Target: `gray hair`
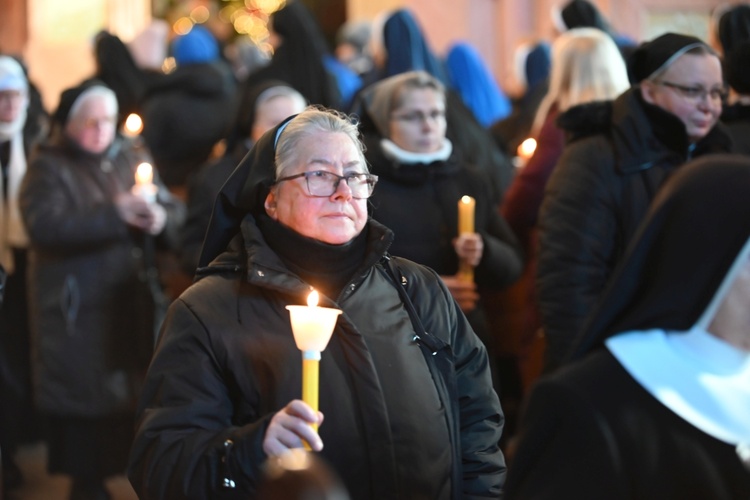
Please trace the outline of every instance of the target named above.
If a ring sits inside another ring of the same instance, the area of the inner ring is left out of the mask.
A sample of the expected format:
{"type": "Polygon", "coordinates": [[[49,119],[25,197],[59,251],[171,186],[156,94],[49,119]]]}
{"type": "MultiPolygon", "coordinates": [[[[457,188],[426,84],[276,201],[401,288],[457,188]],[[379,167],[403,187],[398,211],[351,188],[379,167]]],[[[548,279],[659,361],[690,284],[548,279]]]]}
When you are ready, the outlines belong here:
{"type": "Polygon", "coordinates": [[[107,87],[99,85],[95,85],[87,89],[78,96],[72,105],[69,112],[67,121],[69,122],[75,119],[79,113],[84,103],[90,99],[96,97],[103,97],[109,109],[113,115],[117,115],[118,111],[118,103],[116,95],[113,90],[107,87]]]}
{"type": "Polygon", "coordinates": [[[298,158],[297,151],[299,142],[304,138],[318,132],[337,133],[342,133],[348,136],[356,147],[360,161],[365,171],[368,172],[367,164],[364,155],[364,146],[359,137],[358,123],[346,114],[337,111],[316,106],[309,106],[303,111],[297,115],[278,130],[275,150],[276,178],[283,177],[282,173],[295,164],[298,158]]]}
{"type": "Polygon", "coordinates": [[[425,71],[419,70],[399,74],[385,79],[374,85],[372,89],[363,94],[368,113],[381,135],[386,138],[390,136],[390,117],[392,112],[403,105],[404,94],[408,90],[429,88],[440,94],[445,102],[445,86],[437,79],[425,71]]]}
{"type": "Polygon", "coordinates": [[[279,85],[268,88],[259,94],[254,105],[256,109],[270,101],[278,97],[288,97],[293,101],[295,109],[303,110],[307,106],[307,102],[303,95],[292,87],[284,85],[279,85]]]}

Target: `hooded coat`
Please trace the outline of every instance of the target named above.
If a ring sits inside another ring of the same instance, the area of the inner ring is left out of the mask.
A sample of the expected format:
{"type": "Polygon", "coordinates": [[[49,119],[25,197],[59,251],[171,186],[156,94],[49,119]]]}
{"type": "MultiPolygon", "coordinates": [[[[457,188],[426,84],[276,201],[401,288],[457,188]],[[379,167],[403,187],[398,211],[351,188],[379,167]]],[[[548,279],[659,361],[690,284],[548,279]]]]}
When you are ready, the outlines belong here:
{"type": "Polygon", "coordinates": [[[548,367],[554,367],[563,360],[619,261],[659,188],[666,179],[689,159],[711,153],[729,152],[731,143],[721,124],[717,125],[702,139],[694,145],[690,145],[683,123],[675,115],[643,101],[638,88],[632,88],[613,101],[585,104],[571,108],[560,117],[558,124],[567,132],[568,142],[547,184],[539,220],[540,233],[537,284],[540,311],[547,340],[548,367]]]}
{"type": "Polygon", "coordinates": [[[750,354],[707,332],[716,310],[750,255],[750,161],[740,156],[719,155],[696,160],[681,168],[660,192],[598,306],[577,342],[572,364],[541,380],[530,396],[522,421],[519,444],[508,478],[507,498],[543,498],[681,499],[686,498],[743,499],[750,490],[750,426],[747,422],[748,386],[750,382],[750,354]]]}
{"type": "MultiPolygon", "coordinates": [[[[140,498],[252,498],[258,486],[266,457],[262,444],[271,417],[301,393],[301,358],[293,339],[286,304],[303,304],[312,287],[290,270],[266,242],[256,220],[274,177],[274,139],[280,126],[265,134],[230,178],[218,196],[202,255],[198,281],[171,305],[146,382],[140,407],[137,435],[131,455],[129,478],[140,498]]],[[[360,266],[338,297],[322,297],[321,305],[343,310],[320,364],[320,408],[326,419],[319,431],[325,446],[320,454],[341,477],[352,498],[413,498],[423,487],[428,496],[443,498],[498,497],[504,479],[505,463],[497,445],[504,422],[498,399],[491,386],[486,351],[434,272],[406,260],[387,257],[393,233],[372,220],[367,224],[367,251],[360,266]],[[398,288],[404,286],[425,328],[421,348],[398,288]],[[391,261],[402,275],[398,286],[385,270],[391,261]],[[425,428],[434,439],[425,440],[425,428]],[[422,354],[428,343],[433,351],[422,354]]]]}

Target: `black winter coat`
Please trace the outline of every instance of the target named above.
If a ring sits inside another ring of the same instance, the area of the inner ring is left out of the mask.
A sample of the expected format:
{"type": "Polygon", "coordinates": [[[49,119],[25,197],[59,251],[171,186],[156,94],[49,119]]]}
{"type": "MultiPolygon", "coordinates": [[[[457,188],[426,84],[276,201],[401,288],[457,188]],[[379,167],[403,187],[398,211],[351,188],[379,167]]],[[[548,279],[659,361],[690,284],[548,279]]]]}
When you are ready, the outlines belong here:
{"type": "MultiPolygon", "coordinates": [[[[498,444],[504,420],[498,401],[491,386],[486,351],[437,276],[428,269],[405,260],[392,258],[404,276],[407,290],[427,331],[437,344],[448,344],[425,356],[413,337],[416,333],[393,281],[384,273],[382,261],[392,236],[373,220],[368,225],[368,251],[362,266],[335,302],[323,296],[321,305],[343,309],[331,340],[322,357],[320,372],[320,408],[326,418],[319,431],[325,445],[321,455],[342,478],[353,499],[414,498],[421,487],[428,498],[498,498],[506,470],[498,444]],[[458,398],[448,397],[451,383],[455,382],[458,398]],[[450,373],[434,369],[442,360],[450,373]]],[[[129,478],[141,499],[218,498],[253,498],[266,457],[261,444],[271,417],[301,393],[301,357],[291,333],[287,304],[304,304],[311,287],[285,268],[280,258],[266,244],[251,215],[247,215],[229,250],[200,272],[204,276],[171,306],[147,379],[140,408],[137,435],[131,455],[129,478]],[[225,488],[231,479],[235,487],[225,488]]]]}
{"type": "MultiPolygon", "coordinates": [[[[130,229],[119,216],[113,200],[116,194],[133,186],[136,166],[148,157],[117,139],[105,155],[90,155],[68,142],[42,146],[31,160],[20,191],[20,208],[30,239],[29,262],[29,304],[32,336],[36,352],[33,362],[35,403],[43,411],[59,416],[98,417],[121,411],[132,411],[137,395],[137,385],[145,372],[154,344],[155,303],[151,294],[154,276],[143,254],[149,248],[144,233],[130,229]]],[[[180,207],[162,186],[158,201],[168,209],[167,225],[159,240],[174,240],[176,228],[180,221],[180,207]]]]}
{"type": "Polygon", "coordinates": [[[547,185],[539,222],[540,233],[537,285],[540,312],[547,341],[547,364],[551,369],[564,360],[587,316],[596,303],[611,273],[625,251],[657,190],[671,173],[690,158],[710,153],[729,152],[731,143],[722,126],[717,125],[700,141],[691,147],[683,124],[677,117],[658,107],[645,103],[637,87],[625,92],[614,101],[586,104],[572,108],[561,116],[558,122],[570,138],[547,185]]]}

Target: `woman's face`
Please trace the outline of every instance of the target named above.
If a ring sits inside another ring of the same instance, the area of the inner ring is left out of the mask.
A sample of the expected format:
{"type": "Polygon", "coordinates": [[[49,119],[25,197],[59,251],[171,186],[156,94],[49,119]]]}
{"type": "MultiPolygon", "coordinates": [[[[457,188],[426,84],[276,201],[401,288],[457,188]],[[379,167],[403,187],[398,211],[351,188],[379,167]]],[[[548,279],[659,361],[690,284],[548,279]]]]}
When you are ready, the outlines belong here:
{"type": "Polygon", "coordinates": [[[718,121],[722,108],[720,94],[724,91],[721,64],[717,56],[685,54],[678,58],[657,81],[644,81],[641,85],[641,92],[646,101],[662,108],[678,117],[684,123],[690,142],[696,142],[705,137],[718,121]]]}
{"type": "Polygon", "coordinates": [[[109,100],[105,96],[93,95],[84,101],[75,115],[70,117],[65,127],[67,135],[79,145],[84,150],[96,154],[104,152],[114,140],[116,131],[116,110],[113,110],[109,100]]]}
{"type": "MultiPolygon", "coordinates": [[[[347,183],[341,180],[333,194],[327,197],[310,196],[304,176],[279,182],[266,197],[265,208],[270,217],[304,236],[329,244],[343,244],[349,242],[361,232],[367,222],[367,199],[354,199],[347,183]]],[[[345,133],[317,132],[301,139],[296,149],[297,161],[294,167],[286,169],[282,176],[287,177],[305,172],[320,171],[332,172],[341,176],[355,172],[366,173],[358,148],[345,133]]]]}
{"type": "Polygon", "coordinates": [[[404,90],[398,100],[401,104],[391,112],[389,119],[390,135],[389,139],[403,150],[416,153],[430,153],[439,150],[443,145],[446,132],[445,101],[443,94],[432,88],[415,88],[404,90]]]}
{"type": "Polygon", "coordinates": [[[0,90],[0,122],[8,123],[12,123],[19,117],[22,107],[25,103],[25,92],[21,90],[10,89],[6,90],[0,90]]]}

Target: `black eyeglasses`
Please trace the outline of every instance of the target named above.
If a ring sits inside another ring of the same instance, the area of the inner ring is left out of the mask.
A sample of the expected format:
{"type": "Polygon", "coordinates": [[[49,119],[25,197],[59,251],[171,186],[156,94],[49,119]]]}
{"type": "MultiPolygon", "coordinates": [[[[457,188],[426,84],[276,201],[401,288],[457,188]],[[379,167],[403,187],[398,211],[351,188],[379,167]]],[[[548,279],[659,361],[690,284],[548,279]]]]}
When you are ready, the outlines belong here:
{"type": "Polygon", "coordinates": [[[376,175],[365,173],[350,173],[343,176],[330,172],[321,170],[317,171],[306,172],[277,179],[275,184],[285,181],[303,177],[305,178],[309,195],[315,197],[330,197],[336,192],[341,181],[344,180],[351,191],[353,198],[360,199],[364,199],[368,198],[372,195],[374,187],[378,180],[376,175]]]}
{"type": "Polygon", "coordinates": [[[686,86],[667,81],[657,80],[653,83],[655,83],[675,90],[686,99],[696,103],[704,100],[708,95],[714,101],[723,101],[727,96],[727,92],[725,88],[716,88],[706,89],[700,86],[686,86]]]}

